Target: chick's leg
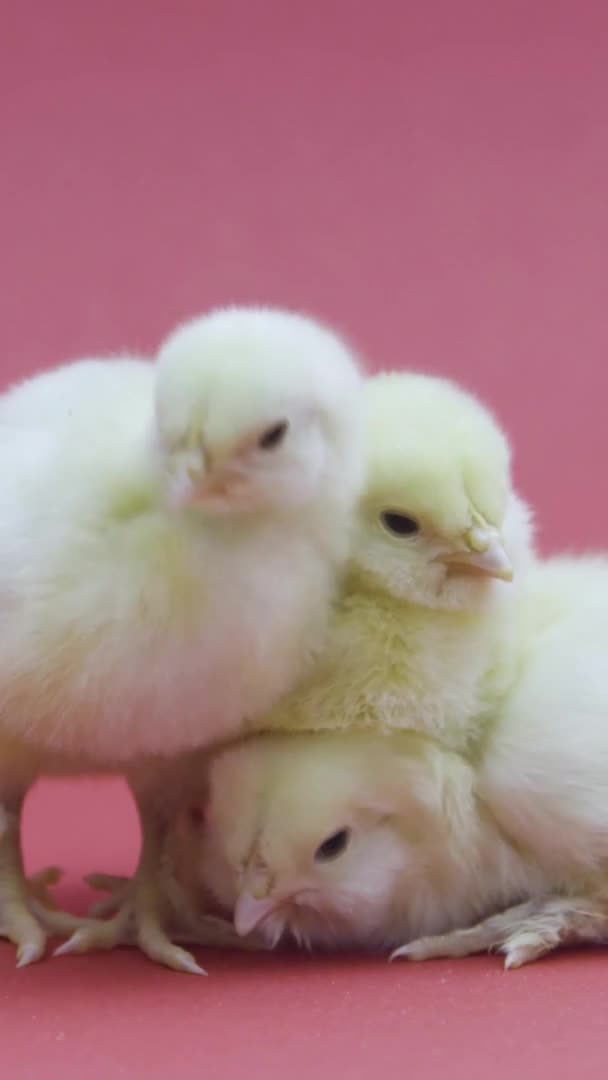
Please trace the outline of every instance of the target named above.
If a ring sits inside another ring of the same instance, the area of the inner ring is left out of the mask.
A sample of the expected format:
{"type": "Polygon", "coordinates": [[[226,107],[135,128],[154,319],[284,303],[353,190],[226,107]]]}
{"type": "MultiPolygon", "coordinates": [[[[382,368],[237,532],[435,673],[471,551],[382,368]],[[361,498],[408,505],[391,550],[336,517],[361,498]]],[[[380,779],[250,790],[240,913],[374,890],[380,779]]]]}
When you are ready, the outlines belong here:
{"type": "MultiPolygon", "coordinates": [[[[61,879],[62,871],[54,867],[48,867],[28,879],[29,905],[47,932],[59,937],[78,931],[77,944],[68,949],[61,947],[56,952],[84,951],[99,945],[96,936],[99,927],[95,919],[116,915],[127,901],[133,909],[131,878],[101,873],[88,874],[84,880],[93,888],[108,895],[92,906],[89,920],[65,912],[58,908],[50,890],[61,879]],[[93,934],[82,934],[83,930],[93,930],[93,934]]],[[[163,881],[163,900],[168,903],[168,923],[173,941],[181,944],[242,951],[268,951],[269,945],[254,932],[244,938],[237,934],[232,923],[224,918],[201,911],[174,878],[163,881]]],[[[102,946],[138,945],[135,922],[132,918],[122,934],[112,931],[111,938],[103,940],[102,946]]]]}
{"type": "Polygon", "coordinates": [[[162,809],[146,798],[139,798],[138,802],[142,826],[143,837],[141,859],[133,884],[134,890],[134,913],[138,943],[143,952],[151,959],[178,971],[196,974],[206,974],[188,951],[173,943],[163,927],[163,920],[168,917],[167,906],[163,891],[163,881],[166,876],[164,864],[166,853],[166,840],[170,822],[162,809]]]}
{"type": "MultiPolygon", "coordinates": [[[[232,922],[222,917],[205,913],[171,873],[163,881],[163,897],[169,904],[169,924],[172,938],[181,944],[220,948],[232,948],[242,951],[267,951],[268,946],[265,940],[253,933],[245,937],[237,934],[232,922]]],[[[102,873],[92,873],[84,879],[93,888],[108,895],[91,908],[91,915],[103,916],[115,914],[128,892],[131,883],[128,878],[102,873]]],[[[56,871],[52,868],[44,873],[43,885],[54,882],[56,871]]]]}
{"type": "Polygon", "coordinates": [[[469,929],[419,939],[396,950],[390,959],[401,957],[416,960],[444,957],[459,957],[486,951],[496,951],[505,955],[505,968],[520,967],[559,947],[595,943],[608,943],[608,890],[585,897],[550,897],[521,904],[484,920],[469,929]]]}
{"type": "Polygon", "coordinates": [[[165,866],[166,836],[174,809],[160,805],[148,793],[133,788],[140,816],[142,831],[142,847],[138,867],[133,878],[126,886],[122,882],[120,898],[108,907],[115,912],[105,921],[90,918],[79,921],[79,926],[68,940],[56,950],[56,955],[87,952],[93,949],[111,949],[118,945],[131,943],[136,944],[151,959],[175,970],[195,974],[206,974],[189,952],[172,942],[164,927],[169,917],[168,905],[164,883],[167,873],[165,866]]]}
{"type": "Polygon", "coordinates": [[[20,826],[23,797],[21,793],[18,797],[4,800],[0,805],[0,934],[10,939],[17,947],[17,967],[23,967],[41,958],[46,948],[46,933],[30,909],[28,885],[25,878],[20,843],[20,826]]]}

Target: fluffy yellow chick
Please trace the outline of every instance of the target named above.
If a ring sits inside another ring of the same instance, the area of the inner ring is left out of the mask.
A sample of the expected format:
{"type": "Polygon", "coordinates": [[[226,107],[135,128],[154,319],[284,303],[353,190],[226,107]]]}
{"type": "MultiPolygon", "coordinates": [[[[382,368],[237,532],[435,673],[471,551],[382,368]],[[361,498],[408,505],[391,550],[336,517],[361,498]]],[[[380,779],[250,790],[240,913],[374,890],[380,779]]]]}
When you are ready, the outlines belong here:
{"type": "MultiPolygon", "coordinates": [[[[540,878],[502,838],[498,843],[494,823],[483,818],[474,794],[475,770],[460,756],[417,732],[380,735],[355,732],[332,734],[264,734],[250,737],[211,757],[199,819],[186,809],[175,819],[167,837],[162,866],[162,894],[178,935],[208,933],[212,944],[214,923],[207,923],[207,914],[233,916],[236,930],[247,944],[252,938],[270,949],[285,939],[311,949],[392,949],[417,936],[458,926],[520,896],[518,889],[540,878]],[[197,928],[191,915],[205,912],[197,928]]],[[[127,883],[95,874],[91,883],[108,888],[119,900],[127,883]]],[[[222,925],[216,942],[231,944],[222,925]]]]}
{"type": "Polygon", "coordinates": [[[511,493],[509,444],[490,413],[476,399],[447,380],[420,375],[396,373],[376,377],[366,383],[368,479],[355,521],[349,570],[334,612],[325,649],[311,676],[263,720],[264,729],[314,730],[362,728],[383,731],[414,728],[440,737],[452,747],[466,747],[477,739],[491,710],[511,682],[518,662],[518,587],[532,559],[529,510],[511,493]]]}
{"type": "MultiPolygon", "coordinates": [[[[189,942],[234,946],[234,939],[221,916],[233,915],[236,930],[248,948],[270,948],[289,940],[309,949],[366,949],[417,959],[498,948],[505,953],[508,968],[523,964],[562,943],[608,940],[608,896],[600,875],[608,856],[608,778],[604,775],[602,811],[593,828],[575,808],[585,794],[584,777],[571,789],[566,769],[552,780],[574,798],[574,808],[563,812],[571,834],[578,828],[579,853],[565,846],[559,866],[550,852],[538,853],[528,845],[525,828],[511,835],[500,826],[484,793],[484,769],[417,732],[380,736],[357,733],[254,736],[217,755],[211,765],[202,826],[185,811],[176,819],[167,839],[163,893],[178,935],[189,942]],[[466,930],[480,918],[513,904],[519,905],[466,930]]],[[[124,883],[103,877],[93,883],[120,892],[124,883]]]]}
{"type": "Polygon", "coordinates": [[[188,322],[167,338],[155,364],[136,359],[83,361],[29,380],[0,399],[0,447],[4,478],[0,495],[0,600],[4,630],[0,655],[0,926],[17,946],[19,966],[42,956],[46,933],[29,911],[19,848],[19,820],[24,795],[39,773],[120,770],[128,776],[141,812],[144,839],[140,867],[128,898],[112,922],[87,925],[62,947],[63,952],[113,944],[133,916],[139,945],[150,956],[182,970],[198,970],[189,954],[173,946],[161,925],[155,879],[163,832],[183,787],[166,765],[186,752],[238,733],[244,719],[265,713],[300,677],[321,641],[338,571],[347,553],[350,517],[362,481],[361,378],[350,350],[333,333],[305,317],[264,309],[228,309],[188,322]]]}

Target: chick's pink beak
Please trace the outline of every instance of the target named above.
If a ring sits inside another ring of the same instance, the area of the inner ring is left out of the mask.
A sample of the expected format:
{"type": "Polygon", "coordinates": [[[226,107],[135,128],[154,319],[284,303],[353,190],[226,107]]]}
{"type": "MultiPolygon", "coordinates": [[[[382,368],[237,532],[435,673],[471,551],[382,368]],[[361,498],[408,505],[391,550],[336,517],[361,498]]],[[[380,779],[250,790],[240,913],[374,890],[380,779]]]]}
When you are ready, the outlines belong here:
{"type": "Polygon", "coordinates": [[[257,928],[277,907],[277,898],[269,897],[257,899],[250,893],[245,891],[239,895],[234,912],[234,925],[237,932],[240,936],[246,936],[257,928]]]}

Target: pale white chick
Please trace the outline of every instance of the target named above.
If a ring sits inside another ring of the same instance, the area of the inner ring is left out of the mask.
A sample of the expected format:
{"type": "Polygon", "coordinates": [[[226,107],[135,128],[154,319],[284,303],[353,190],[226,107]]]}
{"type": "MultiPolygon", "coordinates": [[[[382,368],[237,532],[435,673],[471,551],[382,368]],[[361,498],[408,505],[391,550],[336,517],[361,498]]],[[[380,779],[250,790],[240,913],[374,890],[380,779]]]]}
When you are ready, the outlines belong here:
{"type": "Polygon", "coordinates": [[[254,932],[269,948],[289,939],[306,948],[391,950],[417,937],[462,926],[547,885],[543,872],[509,841],[485,812],[476,795],[474,767],[461,756],[418,732],[380,735],[355,733],[331,734],[283,734],[255,736],[220,753],[211,763],[203,827],[176,821],[168,842],[168,859],[193,908],[198,894],[201,910],[233,914],[236,930],[247,942],[254,932]]]}
{"type": "Polygon", "coordinates": [[[502,828],[485,793],[485,768],[415,732],[382,736],[344,733],[307,735],[260,735],[218,754],[211,765],[202,828],[186,814],[180,815],[169,834],[166,863],[173,868],[173,886],[164,885],[165,895],[174,900],[178,931],[203,944],[233,945],[224,924],[202,918],[202,912],[233,913],[235,927],[248,947],[273,947],[286,939],[311,949],[394,950],[393,955],[418,959],[498,948],[506,954],[506,966],[518,966],[561,944],[608,940],[608,895],[605,874],[608,851],[608,775],[600,788],[599,768],[590,764],[588,781],[595,783],[596,819],[592,823],[580,809],[587,788],[582,772],[574,784],[563,764],[551,780],[567,796],[561,818],[571,837],[577,832],[579,851],[565,844],[561,860],[554,858],[557,839],[552,849],[529,846],[524,824],[513,834],[502,828]],[[529,901],[465,930],[480,918],[523,900],[529,901]],[[201,913],[197,934],[196,911],[201,913]]]}
{"type": "Polygon", "coordinates": [[[0,612],[4,626],[0,661],[0,926],[17,947],[20,966],[42,956],[46,934],[28,909],[19,842],[20,813],[26,791],[39,774],[115,770],[128,775],[142,818],[143,846],[139,870],[128,896],[113,921],[85,924],[61,951],[113,946],[134,917],[138,943],[148,955],[180,969],[198,970],[191,956],[173,945],[161,925],[156,877],[164,829],[184,791],[177,756],[237,734],[245,720],[264,713],[298,680],[321,644],[336,578],[348,550],[351,513],[362,483],[362,380],[351,352],[333,333],[307,318],[267,309],[226,309],[187,323],[169,337],[154,364],[134,359],[80,362],[25,382],[0,399],[0,451],[4,477],[0,493],[0,612]]]}
{"type": "Polygon", "coordinates": [[[265,729],[290,730],[365,729],[379,731],[413,728],[436,735],[451,747],[467,747],[477,739],[496,704],[511,683],[518,664],[519,588],[532,559],[529,511],[511,491],[509,444],[489,411],[472,396],[447,380],[422,375],[394,373],[371,378],[366,385],[368,478],[355,521],[349,569],[332,618],[326,648],[310,676],[262,721],[265,729]]]}

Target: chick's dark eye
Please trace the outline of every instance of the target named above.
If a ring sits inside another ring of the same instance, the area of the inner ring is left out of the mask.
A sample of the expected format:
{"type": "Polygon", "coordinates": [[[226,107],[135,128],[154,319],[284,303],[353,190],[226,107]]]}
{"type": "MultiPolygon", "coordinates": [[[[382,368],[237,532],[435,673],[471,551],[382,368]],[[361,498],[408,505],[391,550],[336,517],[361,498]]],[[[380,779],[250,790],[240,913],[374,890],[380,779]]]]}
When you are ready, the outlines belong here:
{"type": "Polygon", "coordinates": [[[331,835],[318,847],[315,853],[315,861],[328,861],[338,857],[344,852],[348,844],[350,837],[350,830],[345,828],[331,835]]]}
{"type": "Polygon", "coordinates": [[[284,439],[288,429],[288,421],[281,421],[268,428],[258,439],[258,448],[267,450],[276,448],[284,439]]]}
{"type": "Polygon", "coordinates": [[[380,520],[382,524],[388,532],[395,536],[402,537],[411,536],[417,534],[420,529],[419,523],[412,517],[396,511],[385,510],[380,515],[380,520]]]}

